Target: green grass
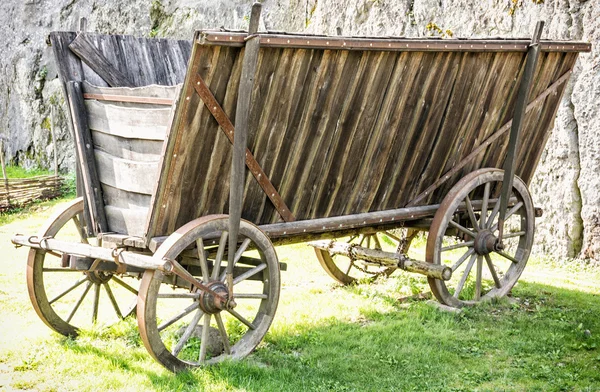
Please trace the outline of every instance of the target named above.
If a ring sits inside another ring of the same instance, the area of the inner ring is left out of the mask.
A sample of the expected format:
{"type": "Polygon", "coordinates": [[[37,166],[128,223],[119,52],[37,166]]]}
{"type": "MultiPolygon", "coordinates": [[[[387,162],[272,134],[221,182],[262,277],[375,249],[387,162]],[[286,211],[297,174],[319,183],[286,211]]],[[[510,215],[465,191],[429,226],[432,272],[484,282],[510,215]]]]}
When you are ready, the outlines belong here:
{"type": "Polygon", "coordinates": [[[6,166],[6,173],[8,178],[28,178],[43,175],[49,175],[54,174],[54,171],[43,169],[26,169],[19,166],[6,166]]]}
{"type": "Polygon", "coordinates": [[[269,334],[253,355],[244,360],[173,375],[154,362],[141,344],[134,318],[108,328],[87,331],[74,341],[53,333],[38,319],[29,302],[24,278],[27,249],[11,247],[10,238],[16,232],[33,233],[62,202],[38,204],[26,214],[14,216],[0,227],[0,344],[0,390],[81,391],[426,391],[600,391],[600,270],[577,262],[557,262],[539,258],[533,259],[513,292],[516,302],[505,300],[472,308],[458,314],[442,312],[414,294],[429,290],[425,278],[396,272],[390,279],[348,287],[337,286],[320,268],[311,249],[302,244],[277,248],[280,261],[288,263],[288,272],[282,272],[283,287],[277,315],[269,334]]]}

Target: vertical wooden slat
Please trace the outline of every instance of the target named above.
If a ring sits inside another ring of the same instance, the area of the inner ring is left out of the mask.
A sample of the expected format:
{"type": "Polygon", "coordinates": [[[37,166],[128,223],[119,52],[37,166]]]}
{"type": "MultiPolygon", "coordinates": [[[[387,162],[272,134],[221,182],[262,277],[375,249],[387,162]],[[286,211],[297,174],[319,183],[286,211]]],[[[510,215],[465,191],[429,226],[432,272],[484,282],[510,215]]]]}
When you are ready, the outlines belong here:
{"type": "Polygon", "coordinates": [[[108,231],[104,208],[102,193],[93,152],[93,145],[89,128],[87,124],[87,118],[83,99],[83,95],[80,83],[72,81],[67,83],[68,98],[69,104],[73,118],[74,131],[78,165],[79,165],[84,187],[86,207],[89,211],[90,223],[95,234],[108,231]]]}

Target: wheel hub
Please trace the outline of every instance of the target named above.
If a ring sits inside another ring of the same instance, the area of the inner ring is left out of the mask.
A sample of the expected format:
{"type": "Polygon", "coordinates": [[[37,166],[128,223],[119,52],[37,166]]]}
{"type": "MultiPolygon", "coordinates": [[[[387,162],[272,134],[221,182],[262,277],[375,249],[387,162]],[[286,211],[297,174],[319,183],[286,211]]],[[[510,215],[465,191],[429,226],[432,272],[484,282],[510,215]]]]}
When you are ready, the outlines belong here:
{"type": "Polygon", "coordinates": [[[474,240],[474,249],[477,254],[481,255],[485,255],[495,251],[503,250],[502,244],[498,240],[498,239],[491,231],[487,230],[483,230],[477,234],[474,240]]]}
{"type": "Polygon", "coordinates": [[[207,314],[215,314],[227,308],[228,306],[231,307],[229,304],[229,295],[227,286],[223,282],[219,281],[214,281],[205,285],[215,293],[223,297],[223,299],[219,298],[208,292],[198,289],[200,296],[198,300],[201,309],[207,314]]]}
{"type": "Polygon", "coordinates": [[[96,284],[103,284],[108,282],[112,278],[112,274],[110,273],[105,272],[101,271],[93,271],[89,272],[85,272],[85,273],[90,281],[96,284]]]}

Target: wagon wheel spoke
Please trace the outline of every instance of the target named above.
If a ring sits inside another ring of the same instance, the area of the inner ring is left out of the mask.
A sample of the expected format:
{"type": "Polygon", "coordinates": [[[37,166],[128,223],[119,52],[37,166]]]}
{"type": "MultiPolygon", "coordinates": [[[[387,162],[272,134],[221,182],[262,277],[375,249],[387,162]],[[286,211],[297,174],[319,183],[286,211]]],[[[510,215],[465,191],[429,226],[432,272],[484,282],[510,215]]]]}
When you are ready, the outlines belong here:
{"type": "Polygon", "coordinates": [[[494,266],[490,256],[488,255],[490,254],[485,254],[487,255],[484,255],[488,268],[491,274],[495,284],[496,288],[500,288],[502,287],[494,266]]]}
{"type": "Polygon", "coordinates": [[[380,250],[382,250],[382,247],[380,242],[377,236],[377,234],[376,233],[373,237],[373,239],[375,243],[375,249],[380,250]]]}
{"type": "Polygon", "coordinates": [[[462,275],[460,280],[453,295],[456,298],[458,298],[464,286],[472,268],[477,257],[477,255],[473,254],[470,259],[465,270],[462,275]]]}
{"type": "Polygon", "coordinates": [[[508,233],[503,235],[503,238],[506,239],[518,237],[524,236],[527,233],[524,231],[520,231],[518,232],[508,233]]]}
{"type": "Polygon", "coordinates": [[[519,260],[502,251],[496,251],[496,253],[505,258],[516,264],[517,263],[519,263],[519,260]]]}
{"type": "Polygon", "coordinates": [[[201,318],[205,314],[201,310],[197,310],[197,311],[190,323],[186,328],[183,334],[173,349],[172,353],[176,358],[184,346],[192,335],[196,326],[197,326],[201,318]]]}
{"type": "Polygon", "coordinates": [[[350,276],[350,272],[352,269],[354,265],[354,261],[355,260],[351,259],[349,260],[349,264],[345,272],[346,277],[347,276],[350,276]]]}
{"type": "Polygon", "coordinates": [[[86,286],[84,291],[76,303],[74,307],[67,318],[66,321],[68,323],[70,322],[80,306],[90,289],[93,284],[90,280],[86,286]]]}
{"type": "Polygon", "coordinates": [[[476,232],[479,232],[480,230],[478,222],[475,216],[471,200],[469,196],[468,195],[465,197],[465,201],[468,214],[472,225],[476,232]]]}
{"type": "Polygon", "coordinates": [[[501,197],[500,195],[497,199],[493,209],[490,215],[487,219],[486,224],[486,228],[490,228],[492,225],[499,211],[501,203],[501,197]]]}
{"type": "Polygon", "coordinates": [[[470,230],[469,230],[458,223],[450,219],[449,224],[463,233],[468,235],[475,239],[476,235],[476,234],[470,230]]]}
{"type": "Polygon", "coordinates": [[[111,279],[113,281],[132,293],[136,295],[138,294],[138,290],[135,289],[129,285],[119,278],[117,276],[113,275],[111,279]]]}
{"type": "Polygon", "coordinates": [[[355,240],[358,236],[356,235],[353,236],[352,235],[348,241],[346,241],[346,243],[350,243],[355,240]]]}
{"type": "Polygon", "coordinates": [[[481,255],[477,256],[476,277],[476,283],[475,300],[479,300],[481,298],[482,288],[482,272],[483,258],[481,255]]]}
{"type": "Polygon", "coordinates": [[[100,293],[100,283],[95,283],[94,286],[93,310],[92,313],[92,324],[95,324],[97,320],[98,314],[99,305],[100,293]]]}
{"type": "Polygon", "coordinates": [[[453,272],[456,271],[458,267],[463,264],[465,260],[471,256],[475,252],[474,248],[470,248],[451,268],[453,272]]]}
{"type": "Polygon", "coordinates": [[[457,249],[465,247],[471,247],[474,245],[474,241],[469,241],[465,242],[462,242],[444,247],[441,248],[441,252],[457,249]]]}
{"type": "Polygon", "coordinates": [[[209,275],[210,277],[208,265],[206,258],[205,251],[203,240],[201,237],[196,240],[196,244],[198,256],[199,259],[202,276],[202,281],[205,283],[209,281],[209,275]]]}
{"type": "Polygon", "coordinates": [[[204,317],[204,321],[203,325],[201,343],[199,357],[199,362],[204,362],[206,358],[206,353],[207,345],[209,338],[210,327],[211,315],[209,314],[205,314],[204,317]]]}
{"type": "Polygon", "coordinates": [[[223,343],[225,353],[230,354],[231,352],[229,340],[220,312],[215,314],[215,319],[217,324],[220,336],[223,343]]]}
{"type": "Polygon", "coordinates": [[[77,215],[74,215],[72,219],[77,229],[82,243],[89,244],[89,242],[87,238],[87,235],[84,230],[83,226],[80,221],[77,215]]]}
{"type": "Polygon", "coordinates": [[[386,231],[385,234],[387,236],[398,242],[399,242],[403,241],[398,237],[391,233],[386,231]]]}
{"type": "MultiPolygon", "coordinates": [[[[235,267],[241,258],[243,254],[247,249],[250,244],[251,240],[247,238],[242,242],[242,243],[236,252],[234,256],[233,266],[235,267]]],[[[225,271],[221,274],[220,279],[220,281],[224,281],[226,276],[226,271],[225,271]]]]}
{"type": "Polygon", "coordinates": [[[237,277],[233,280],[233,284],[236,285],[241,282],[253,276],[267,268],[267,264],[265,263],[261,263],[261,264],[245,272],[237,277]]]}
{"type": "Polygon", "coordinates": [[[175,316],[168,320],[160,324],[157,328],[159,332],[170,326],[184,317],[192,312],[197,309],[199,309],[199,304],[198,302],[194,302],[194,303],[186,308],[181,312],[175,316]]]}
{"type": "Polygon", "coordinates": [[[82,278],[76,282],[71,286],[64,291],[59,294],[49,301],[49,304],[52,304],[66,295],[75,289],[88,280],[86,275],[82,278]]]}
{"type": "Polygon", "coordinates": [[[224,254],[228,236],[228,231],[223,231],[220,238],[219,245],[217,253],[214,264],[211,279],[216,280],[219,276],[222,259],[224,254]]]}
{"type": "Polygon", "coordinates": [[[234,310],[232,309],[227,309],[227,313],[228,312],[249,328],[252,330],[256,330],[256,326],[244,317],[234,310]]]}
{"type": "Polygon", "coordinates": [[[485,184],[484,189],[484,193],[482,203],[479,225],[480,229],[485,229],[487,227],[486,223],[487,219],[487,212],[488,208],[491,183],[489,183],[489,182],[485,184]]]}
{"type": "Polygon", "coordinates": [[[269,295],[265,294],[253,293],[236,293],[235,295],[235,299],[267,299],[269,295]]]}
{"type": "Polygon", "coordinates": [[[106,281],[103,285],[115,312],[117,314],[118,318],[123,319],[123,315],[120,310],[118,305],[111,288],[110,287],[106,281]]]}
{"type": "MultiPolygon", "coordinates": [[[[523,202],[518,202],[517,204],[510,209],[507,213],[505,217],[505,222],[515,213],[523,206],[523,202]]],[[[498,223],[497,221],[491,229],[492,232],[494,232],[498,230],[499,221],[498,223]]]]}

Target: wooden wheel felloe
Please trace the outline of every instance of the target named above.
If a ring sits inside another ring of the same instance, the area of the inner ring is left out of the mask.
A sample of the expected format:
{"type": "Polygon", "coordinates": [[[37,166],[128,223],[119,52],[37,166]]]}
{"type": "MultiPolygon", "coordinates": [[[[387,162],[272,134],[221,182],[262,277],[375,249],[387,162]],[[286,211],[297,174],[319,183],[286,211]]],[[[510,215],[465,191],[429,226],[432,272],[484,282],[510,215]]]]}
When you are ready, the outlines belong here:
{"type": "Polygon", "coordinates": [[[469,174],[454,186],[444,200],[434,218],[430,229],[427,243],[426,256],[428,262],[450,266],[453,272],[452,280],[446,282],[430,278],[429,283],[433,293],[440,302],[453,307],[459,307],[496,297],[506,296],[516,283],[526,265],[533,244],[535,212],[530,195],[524,182],[518,177],[514,178],[512,191],[507,208],[502,245],[498,244],[498,220],[500,204],[500,195],[504,172],[497,169],[482,169],[469,174]]]}
{"type": "Polygon", "coordinates": [[[214,299],[209,293],[187,283],[175,276],[152,270],[146,271],[143,277],[138,300],[138,321],[140,333],[145,346],[152,356],[165,367],[173,371],[219,362],[225,359],[236,359],[246,357],[261,342],[272,322],[278,303],[280,287],[279,263],[273,246],[267,236],[251,223],[244,221],[240,224],[239,239],[241,243],[236,250],[233,284],[232,288],[228,287],[225,275],[227,260],[228,217],[223,215],[215,215],[197,219],[180,228],[163,243],[154,256],[160,259],[175,261],[185,268],[204,285],[228,298],[227,306],[216,306],[214,299]],[[234,305],[230,306],[228,292],[232,289],[234,305]],[[210,245],[208,238],[217,238],[216,245],[210,245]]]}
{"type": "MultiPolygon", "coordinates": [[[[394,268],[366,265],[358,260],[354,260],[342,255],[332,255],[326,250],[315,248],[316,255],[322,267],[333,279],[342,284],[346,285],[351,284],[361,279],[370,278],[375,278],[382,275],[387,276],[391,275],[397,268],[394,268]]],[[[410,229],[404,229],[407,233],[399,233],[398,230],[386,232],[381,232],[351,236],[345,242],[356,244],[372,249],[396,251],[403,253],[407,253],[411,242],[417,232],[410,229]]]]}
{"type": "MultiPolygon", "coordinates": [[[[108,324],[119,320],[134,312],[136,303],[137,290],[132,286],[133,282],[128,282],[108,271],[84,272],[64,266],[65,258],[55,251],[31,248],[28,257],[26,277],[29,295],[34,308],[39,316],[51,329],[66,336],[76,336],[79,329],[88,327],[97,322],[108,324]]],[[[96,240],[86,236],[82,221],[82,214],[84,206],[83,199],[79,198],[69,204],[61,211],[49,219],[38,235],[39,240],[46,237],[89,243],[96,240]]]]}

